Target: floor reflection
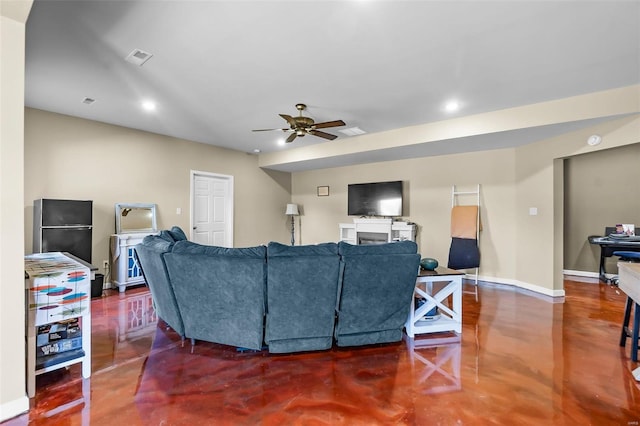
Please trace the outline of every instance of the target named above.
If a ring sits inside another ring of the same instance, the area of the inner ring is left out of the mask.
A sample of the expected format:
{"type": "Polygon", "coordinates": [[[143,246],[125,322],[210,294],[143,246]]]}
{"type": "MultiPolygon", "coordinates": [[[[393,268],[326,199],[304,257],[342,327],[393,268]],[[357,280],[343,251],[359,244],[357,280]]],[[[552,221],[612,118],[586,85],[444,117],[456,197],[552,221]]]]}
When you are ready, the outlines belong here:
{"type": "Polygon", "coordinates": [[[150,293],[145,286],[128,289],[126,293],[120,293],[115,290],[108,290],[104,292],[109,296],[92,300],[92,369],[94,373],[148,355],[158,323],[158,319],[154,309],[150,293]]]}
{"type": "Polygon", "coordinates": [[[411,373],[415,381],[415,390],[424,394],[435,394],[459,391],[462,387],[460,372],[462,348],[460,336],[453,333],[442,333],[438,336],[418,337],[414,339],[404,336],[411,367],[411,373]]]}
{"type": "Polygon", "coordinates": [[[298,423],[341,424],[345,419],[362,424],[410,424],[415,421],[415,394],[439,394],[458,391],[462,388],[460,372],[462,348],[459,336],[453,334],[435,339],[421,338],[414,340],[408,338],[400,343],[370,347],[342,349],[338,348],[323,352],[283,355],[272,355],[267,352],[239,352],[235,348],[198,341],[192,352],[190,346],[166,348],[166,344],[174,339],[161,325],[157,328],[152,351],[146,361],[134,399],[140,415],[152,424],[159,424],[178,417],[187,422],[200,422],[213,417],[220,419],[216,424],[287,424],[298,423]]]}
{"type": "Polygon", "coordinates": [[[638,365],[629,360],[629,351],[618,347],[625,297],[606,285],[566,282],[566,302],[556,303],[506,288],[481,287],[479,302],[471,295],[463,295],[463,323],[461,339],[431,334],[393,344],[355,348],[336,348],[322,352],[282,355],[238,350],[225,346],[198,341],[192,353],[189,343],[182,347],[180,336],[155,317],[146,288],[134,288],[92,301],[92,378],[82,381],[79,365],[38,376],[36,397],[31,400],[31,412],[5,423],[9,425],[40,424],[89,424],[111,425],[210,424],[220,425],[359,424],[373,425],[472,424],[629,424],[640,421],[640,387],[630,373],[638,365]]]}
{"type": "Polygon", "coordinates": [[[118,313],[117,317],[118,321],[118,325],[116,329],[116,340],[119,343],[129,340],[134,340],[141,337],[147,336],[153,333],[156,327],[158,320],[153,304],[151,293],[137,295],[128,297],[123,294],[119,294],[118,313]]]}

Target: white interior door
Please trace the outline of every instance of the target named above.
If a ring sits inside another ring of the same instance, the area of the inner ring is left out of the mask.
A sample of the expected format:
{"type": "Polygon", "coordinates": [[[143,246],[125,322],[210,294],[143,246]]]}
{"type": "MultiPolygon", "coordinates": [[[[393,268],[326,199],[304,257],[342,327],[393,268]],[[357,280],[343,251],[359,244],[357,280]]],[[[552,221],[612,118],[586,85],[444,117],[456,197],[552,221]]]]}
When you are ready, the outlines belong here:
{"type": "Polygon", "coordinates": [[[195,171],[191,171],[191,240],[200,244],[227,247],[233,247],[233,176],[215,174],[195,171]]]}

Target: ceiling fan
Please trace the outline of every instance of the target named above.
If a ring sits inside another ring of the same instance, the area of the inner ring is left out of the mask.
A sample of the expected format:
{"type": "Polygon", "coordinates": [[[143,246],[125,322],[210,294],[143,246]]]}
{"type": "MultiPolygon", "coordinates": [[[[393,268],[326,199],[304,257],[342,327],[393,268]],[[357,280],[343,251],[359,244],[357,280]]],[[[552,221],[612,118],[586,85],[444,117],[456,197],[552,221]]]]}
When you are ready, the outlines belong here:
{"type": "Polygon", "coordinates": [[[336,120],[327,122],[315,123],[312,118],[303,116],[302,112],[306,109],[306,105],[300,103],[295,105],[299,112],[299,116],[295,117],[284,114],[279,114],[282,118],[286,120],[290,127],[289,128],[275,129],[257,129],[252,131],[256,132],[263,131],[269,131],[280,130],[286,132],[292,132],[292,134],[287,137],[286,142],[288,143],[293,142],[296,137],[303,137],[308,134],[330,140],[334,140],[338,136],[317,130],[323,128],[336,127],[345,125],[344,121],[340,120],[336,120]]]}

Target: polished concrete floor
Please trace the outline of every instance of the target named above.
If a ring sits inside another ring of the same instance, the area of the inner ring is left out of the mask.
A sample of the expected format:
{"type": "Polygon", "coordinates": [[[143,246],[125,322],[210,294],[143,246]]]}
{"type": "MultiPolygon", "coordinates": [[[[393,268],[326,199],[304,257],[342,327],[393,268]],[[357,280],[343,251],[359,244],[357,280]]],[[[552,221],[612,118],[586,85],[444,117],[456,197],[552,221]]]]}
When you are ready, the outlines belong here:
{"type": "Polygon", "coordinates": [[[265,352],[239,352],[234,348],[199,342],[192,351],[188,343],[181,347],[179,337],[156,319],[145,288],[129,289],[124,296],[113,292],[92,302],[93,330],[92,378],[82,381],[79,365],[38,376],[36,397],[31,400],[31,412],[3,424],[90,425],[426,425],[487,424],[500,425],[640,425],[640,383],[633,380],[632,371],[639,365],[630,361],[629,350],[618,347],[625,297],[617,288],[598,283],[565,280],[566,298],[560,302],[507,287],[487,285],[480,287],[479,302],[470,293],[463,296],[463,332],[460,341],[450,335],[426,336],[389,345],[290,355],[271,355],[265,352]]]}

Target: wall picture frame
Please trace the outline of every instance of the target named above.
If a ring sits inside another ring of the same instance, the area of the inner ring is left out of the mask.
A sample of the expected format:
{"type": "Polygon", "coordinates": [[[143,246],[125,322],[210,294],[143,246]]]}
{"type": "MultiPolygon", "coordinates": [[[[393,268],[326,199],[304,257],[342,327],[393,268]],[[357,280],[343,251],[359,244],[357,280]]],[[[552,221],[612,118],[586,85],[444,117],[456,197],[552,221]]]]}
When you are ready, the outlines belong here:
{"type": "Polygon", "coordinates": [[[317,189],[317,195],[318,197],[325,196],[329,196],[329,186],[318,186],[317,189]]]}

